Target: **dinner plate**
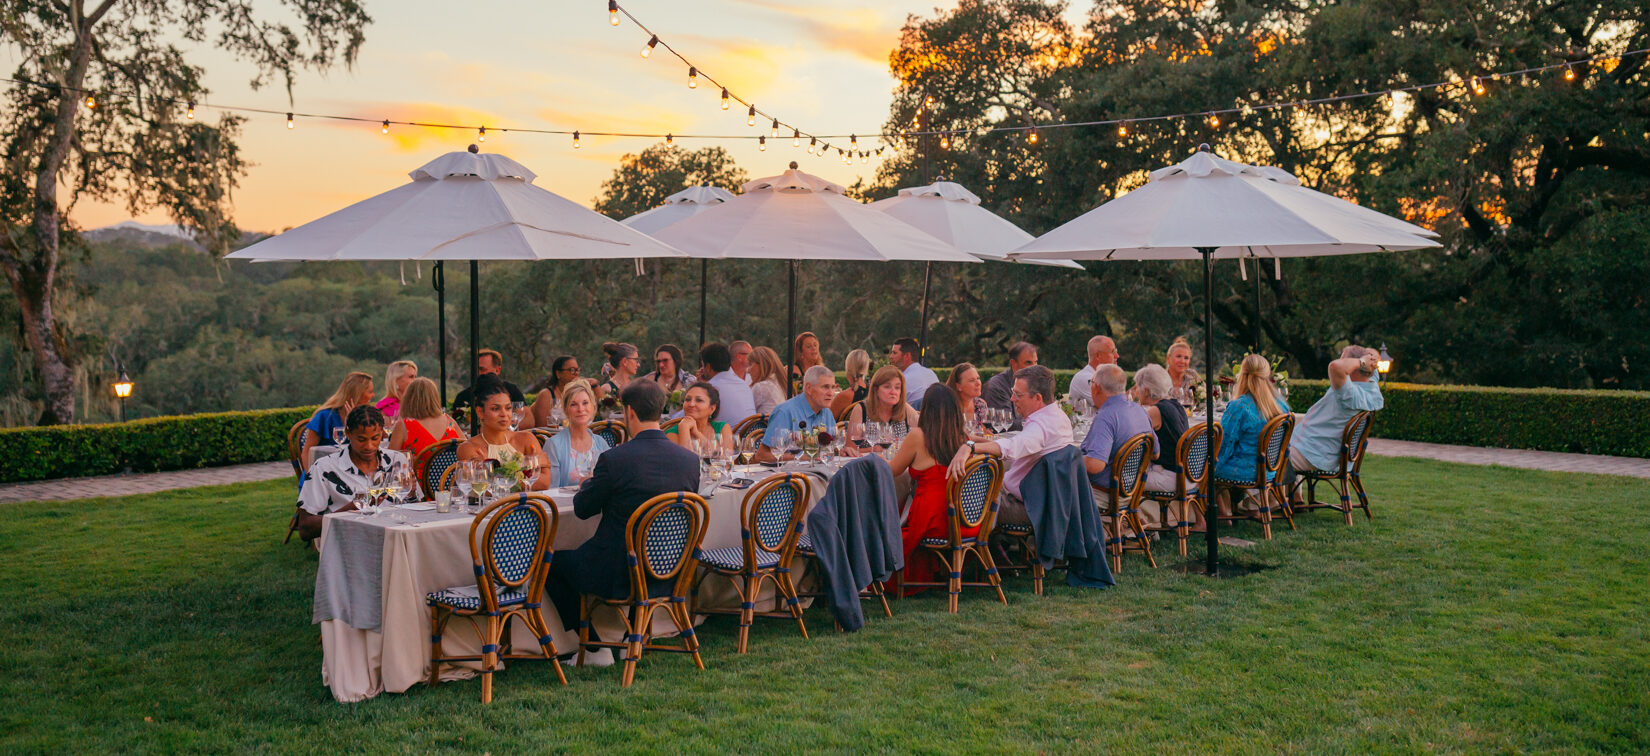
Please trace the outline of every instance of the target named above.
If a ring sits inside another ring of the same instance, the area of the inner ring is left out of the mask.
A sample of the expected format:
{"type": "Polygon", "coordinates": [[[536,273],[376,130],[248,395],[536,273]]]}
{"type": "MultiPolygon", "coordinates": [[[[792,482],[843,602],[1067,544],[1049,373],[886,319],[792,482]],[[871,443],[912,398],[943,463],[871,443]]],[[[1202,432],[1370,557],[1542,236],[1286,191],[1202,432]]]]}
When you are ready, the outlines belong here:
{"type": "Polygon", "coordinates": [[[409,511],[425,512],[430,511],[434,511],[436,507],[434,503],[409,503],[400,505],[400,508],[409,511]]]}

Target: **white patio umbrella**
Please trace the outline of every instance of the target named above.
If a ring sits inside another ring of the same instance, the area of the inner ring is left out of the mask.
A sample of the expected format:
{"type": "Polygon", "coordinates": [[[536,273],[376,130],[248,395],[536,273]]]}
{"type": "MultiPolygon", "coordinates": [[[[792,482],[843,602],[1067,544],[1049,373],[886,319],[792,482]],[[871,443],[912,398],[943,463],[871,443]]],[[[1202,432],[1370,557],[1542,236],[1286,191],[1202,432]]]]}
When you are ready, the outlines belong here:
{"type": "MultiPolygon", "coordinates": [[[[1047,233],[1009,255],[1013,259],[1167,260],[1202,259],[1204,268],[1207,416],[1214,418],[1215,377],[1212,342],[1212,268],[1214,259],[1305,257],[1405,250],[1440,246],[1438,242],[1404,229],[1400,222],[1371,211],[1353,212],[1335,204],[1357,207],[1348,202],[1301,187],[1297,179],[1281,169],[1254,166],[1218,158],[1205,145],[1184,162],[1152,172],[1148,184],[1112,200],[1047,233]]],[[[1218,547],[1218,507],[1210,496],[1206,514],[1207,572],[1216,575],[1218,547]]]]}
{"type": "Polygon", "coordinates": [[[445,394],[444,279],[441,260],[469,260],[471,264],[471,381],[473,385],[479,338],[478,307],[478,260],[559,260],[690,256],[683,252],[531,183],[537,176],[516,161],[500,154],[480,154],[472,144],[470,151],[446,153],[409,174],[413,182],[359,202],[231,254],[230,258],[263,261],[364,260],[437,260],[435,285],[440,297],[442,385],[445,394]]]}
{"type": "MultiPolygon", "coordinates": [[[[736,196],[731,192],[719,187],[703,185],[690,187],[668,196],[660,206],[642,212],[625,219],[621,223],[644,233],[652,234],[668,226],[686,219],[736,196]]],[[[708,258],[701,258],[701,283],[699,343],[704,344],[706,333],[706,294],[708,278],[708,258]]]]}
{"type": "MultiPolygon", "coordinates": [[[[946,180],[927,185],[900,189],[896,196],[873,202],[870,206],[917,228],[985,261],[1009,262],[1007,253],[1031,241],[1033,237],[1011,222],[980,206],[981,198],[959,184],[946,180]]],[[[921,317],[920,342],[926,346],[932,262],[925,265],[921,317]]],[[[1081,264],[1067,260],[1026,260],[1031,264],[1082,269],[1081,264]]]]}
{"type": "Polygon", "coordinates": [[[827,260],[979,262],[975,257],[912,226],[844,196],[843,186],[797,170],[794,161],[784,174],[746,182],[738,196],[656,232],[655,237],[692,254],[718,255],[726,259],[783,259],[789,261],[789,297],[787,341],[795,334],[795,265],[797,260],[827,260]]]}

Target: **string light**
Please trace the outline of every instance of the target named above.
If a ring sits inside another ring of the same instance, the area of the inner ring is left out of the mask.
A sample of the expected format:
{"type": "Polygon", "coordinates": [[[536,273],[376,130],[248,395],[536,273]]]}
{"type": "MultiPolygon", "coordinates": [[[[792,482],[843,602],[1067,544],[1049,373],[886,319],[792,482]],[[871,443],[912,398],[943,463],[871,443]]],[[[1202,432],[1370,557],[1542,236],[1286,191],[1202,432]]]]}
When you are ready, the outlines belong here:
{"type": "Polygon", "coordinates": [[[1121,138],[1127,138],[1129,134],[1128,123],[1126,120],[1118,125],[1117,135],[1121,138]]]}
{"type": "Polygon", "coordinates": [[[726,87],[722,88],[720,106],[723,111],[728,110],[730,105],[730,97],[729,92],[726,87]]]}
{"type": "Polygon", "coordinates": [[[387,119],[382,122],[381,127],[381,134],[389,134],[389,122],[387,119]]]}
{"type": "Polygon", "coordinates": [[[1471,80],[1471,88],[1475,95],[1481,96],[1485,94],[1486,90],[1478,77],[1473,77],[1471,80]]]}
{"type": "Polygon", "coordinates": [[[286,129],[291,130],[295,128],[295,126],[292,113],[288,112],[286,115],[286,129]]]}
{"type": "Polygon", "coordinates": [[[667,133],[666,137],[666,141],[667,145],[673,144],[673,135],[668,133],[667,133]]]}
{"type": "Polygon", "coordinates": [[[657,35],[652,35],[649,41],[639,55],[644,59],[648,58],[659,42],[657,35]]]}
{"type": "Polygon", "coordinates": [[[862,150],[859,154],[861,164],[867,164],[869,159],[867,152],[862,150]]]}
{"type": "Polygon", "coordinates": [[[697,88],[698,84],[697,79],[698,73],[696,67],[689,66],[688,87],[691,89],[697,88]]]}
{"type": "Polygon", "coordinates": [[[95,109],[97,105],[94,94],[88,93],[84,102],[85,106],[89,109],[95,109]]]}
{"type": "Polygon", "coordinates": [[[800,141],[799,130],[793,130],[793,147],[797,147],[801,145],[800,141]]]}
{"type": "Polygon", "coordinates": [[[609,21],[610,25],[616,27],[620,25],[620,21],[617,0],[609,0],[608,4],[609,14],[609,21]]]}
{"type": "Polygon", "coordinates": [[[945,150],[949,148],[949,143],[947,138],[945,135],[941,135],[939,142],[939,147],[941,150],[945,150]]]}
{"type": "Polygon", "coordinates": [[[477,136],[479,142],[485,142],[486,138],[486,127],[482,126],[478,128],[478,138],[477,136]]]}
{"type": "Polygon", "coordinates": [[[581,146],[580,141],[580,131],[574,130],[572,137],[572,143],[574,149],[580,149],[581,146]]]}
{"type": "Polygon", "coordinates": [[[753,103],[749,108],[747,122],[747,126],[754,127],[756,124],[756,109],[753,103]]]}
{"type": "Polygon", "coordinates": [[[772,123],[770,132],[768,136],[777,139],[780,125],[778,119],[774,117],[772,123]]]}
{"type": "Polygon", "coordinates": [[[1218,116],[1215,113],[1211,112],[1207,114],[1207,123],[1210,128],[1217,129],[1221,126],[1221,122],[1218,116]]]}
{"type": "Polygon", "coordinates": [[[1036,144],[1040,138],[1036,127],[1034,126],[1029,129],[1027,140],[1029,144],[1036,144]]]}
{"type": "Polygon", "coordinates": [[[766,135],[760,136],[758,141],[759,151],[766,152],[766,135]]]}
{"type": "Polygon", "coordinates": [[[1576,77],[1576,74],[1572,65],[1566,62],[1565,66],[1564,81],[1574,81],[1576,77]]]}
{"type": "Polygon", "coordinates": [[[187,103],[186,118],[191,120],[195,120],[195,107],[196,103],[192,100],[187,103]]]}

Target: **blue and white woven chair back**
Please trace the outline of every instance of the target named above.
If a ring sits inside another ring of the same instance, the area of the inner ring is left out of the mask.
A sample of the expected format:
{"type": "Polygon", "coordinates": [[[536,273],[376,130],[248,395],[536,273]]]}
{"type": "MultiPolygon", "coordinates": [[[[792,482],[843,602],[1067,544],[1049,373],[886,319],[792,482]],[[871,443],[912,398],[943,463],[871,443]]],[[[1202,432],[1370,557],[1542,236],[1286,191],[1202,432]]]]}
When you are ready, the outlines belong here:
{"type": "Polygon", "coordinates": [[[1350,465],[1360,454],[1373,414],[1368,411],[1363,411],[1356,414],[1349,422],[1345,434],[1345,452],[1347,456],[1346,462],[1350,465]]]}
{"type": "Polygon", "coordinates": [[[708,510],[702,498],[688,491],[657,496],[642,505],[632,517],[629,545],[645,576],[655,579],[666,579],[677,576],[697,558],[694,552],[702,538],[708,510]]]}
{"type": "Polygon", "coordinates": [[[760,498],[755,502],[754,521],[755,544],[758,548],[772,552],[780,551],[790,530],[796,506],[803,495],[803,483],[792,474],[787,473],[768,480],[779,479],[764,491],[759,491],[760,498]]]}
{"type": "Polygon", "coordinates": [[[1294,422],[1294,416],[1285,412],[1267,423],[1263,430],[1263,436],[1261,443],[1265,451],[1264,460],[1264,467],[1268,470],[1276,470],[1280,468],[1294,422]]]}
{"type": "Polygon", "coordinates": [[[616,447],[621,441],[618,431],[614,429],[610,421],[603,421],[603,422],[592,424],[590,428],[591,432],[599,436],[608,443],[609,448],[616,447]]]}
{"type": "Polygon", "coordinates": [[[1116,497],[1125,498],[1134,496],[1141,488],[1155,443],[1155,435],[1148,433],[1142,433],[1132,437],[1120,447],[1112,462],[1115,473],[1113,490],[1116,497]]]}
{"type": "Polygon", "coordinates": [[[538,504],[522,496],[518,496],[494,513],[484,536],[483,551],[490,576],[496,583],[514,586],[526,582],[542,557],[537,552],[541,534],[547,525],[547,516],[538,504]]]}
{"type": "Polygon", "coordinates": [[[458,461],[458,443],[440,442],[434,452],[430,454],[422,471],[422,479],[420,483],[426,495],[433,498],[435,492],[440,490],[441,479],[447,470],[458,461]]]}
{"type": "Polygon", "coordinates": [[[1211,444],[1207,424],[1199,424],[1189,429],[1181,439],[1182,452],[1180,465],[1187,480],[1194,483],[1202,480],[1209,465],[1211,444]]]}
{"type": "Polygon", "coordinates": [[[992,500],[993,492],[1002,475],[1002,468],[1000,460],[996,458],[985,458],[977,460],[969,466],[960,485],[957,489],[957,499],[954,503],[961,517],[962,523],[965,527],[973,527],[981,523],[992,500]]]}

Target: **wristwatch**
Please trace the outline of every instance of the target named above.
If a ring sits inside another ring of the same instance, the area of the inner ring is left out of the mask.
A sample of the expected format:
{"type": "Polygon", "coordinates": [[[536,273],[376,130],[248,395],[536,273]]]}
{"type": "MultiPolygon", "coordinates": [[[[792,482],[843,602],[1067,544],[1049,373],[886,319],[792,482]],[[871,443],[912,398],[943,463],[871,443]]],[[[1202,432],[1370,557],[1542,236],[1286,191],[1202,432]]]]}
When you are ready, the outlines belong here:
{"type": "Polygon", "coordinates": [[[971,454],[977,453],[975,451],[976,442],[973,439],[966,440],[966,444],[971,454]]]}

